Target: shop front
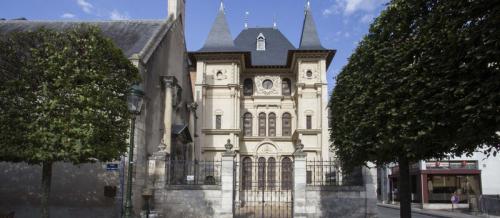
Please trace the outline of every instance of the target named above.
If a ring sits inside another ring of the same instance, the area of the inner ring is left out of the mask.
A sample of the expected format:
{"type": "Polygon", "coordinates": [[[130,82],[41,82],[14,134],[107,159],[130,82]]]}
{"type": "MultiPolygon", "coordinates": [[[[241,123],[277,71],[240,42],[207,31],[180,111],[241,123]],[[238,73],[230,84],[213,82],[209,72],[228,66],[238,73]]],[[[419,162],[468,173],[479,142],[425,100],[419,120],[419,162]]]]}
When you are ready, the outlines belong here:
{"type": "MultiPolygon", "coordinates": [[[[481,172],[478,168],[478,162],[467,160],[452,160],[448,161],[422,161],[411,166],[410,174],[411,196],[413,203],[421,203],[423,208],[434,209],[450,209],[458,207],[463,208],[476,207],[481,191],[481,172]],[[451,199],[453,195],[458,197],[457,204],[451,205],[451,199]]],[[[399,170],[398,166],[391,168],[392,173],[389,177],[390,181],[390,197],[392,201],[399,201],[399,189],[398,184],[399,170]]]]}

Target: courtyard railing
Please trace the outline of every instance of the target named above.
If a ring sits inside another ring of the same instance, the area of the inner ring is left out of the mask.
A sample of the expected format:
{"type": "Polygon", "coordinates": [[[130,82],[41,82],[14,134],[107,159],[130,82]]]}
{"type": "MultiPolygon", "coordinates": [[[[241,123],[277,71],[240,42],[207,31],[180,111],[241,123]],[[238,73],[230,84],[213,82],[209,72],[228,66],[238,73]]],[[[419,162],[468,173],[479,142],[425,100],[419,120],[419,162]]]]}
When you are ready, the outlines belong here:
{"type": "Polygon", "coordinates": [[[207,160],[199,161],[172,160],[167,163],[167,184],[170,185],[220,185],[221,177],[221,161],[205,161],[207,160]]]}
{"type": "Polygon", "coordinates": [[[347,173],[342,171],[337,161],[331,160],[327,161],[307,161],[306,166],[306,182],[308,186],[359,186],[363,185],[363,178],[361,168],[356,168],[351,172],[347,173]]]}

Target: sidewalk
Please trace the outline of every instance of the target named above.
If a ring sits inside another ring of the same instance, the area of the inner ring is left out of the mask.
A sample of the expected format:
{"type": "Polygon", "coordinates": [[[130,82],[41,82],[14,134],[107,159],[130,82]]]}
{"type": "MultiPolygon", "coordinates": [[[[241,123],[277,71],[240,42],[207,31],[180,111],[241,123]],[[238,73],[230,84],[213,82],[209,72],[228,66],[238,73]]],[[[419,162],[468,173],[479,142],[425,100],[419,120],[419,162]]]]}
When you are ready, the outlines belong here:
{"type": "MultiPolygon", "coordinates": [[[[412,207],[412,212],[415,213],[432,216],[444,218],[479,218],[477,217],[486,218],[497,218],[496,216],[478,215],[471,215],[463,213],[457,212],[446,211],[432,210],[426,210],[419,208],[412,207]]],[[[395,209],[399,209],[399,205],[387,204],[377,203],[377,206],[395,209]]]]}

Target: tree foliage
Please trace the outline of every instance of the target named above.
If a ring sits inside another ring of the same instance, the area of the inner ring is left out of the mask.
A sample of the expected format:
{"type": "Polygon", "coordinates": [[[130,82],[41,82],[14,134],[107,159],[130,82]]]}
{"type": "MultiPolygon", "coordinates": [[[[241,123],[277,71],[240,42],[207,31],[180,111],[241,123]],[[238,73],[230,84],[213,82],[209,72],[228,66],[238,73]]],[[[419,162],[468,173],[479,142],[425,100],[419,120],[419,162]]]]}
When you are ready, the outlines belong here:
{"type": "Polygon", "coordinates": [[[369,32],[361,42],[337,78],[337,83],[330,100],[333,128],[331,134],[334,144],[333,148],[345,167],[372,161],[381,164],[399,161],[401,157],[411,161],[433,158],[440,158],[450,153],[458,155],[475,151],[479,147],[484,147],[495,155],[499,148],[500,114],[500,27],[500,2],[487,0],[454,1],[434,0],[393,0],[371,26],[369,32]]]}
{"type": "Polygon", "coordinates": [[[42,29],[31,32],[18,32],[7,34],[0,39],[0,117],[0,161],[23,161],[33,164],[60,161],[70,162],[75,164],[97,160],[107,161],[119,157],[126,149],[127,145],[126,141],[129,122],[129,114],[127,110],[126,97],[129,87],[139,79],[138,71],[115,45],[108,39],[103,36],[98,28],[90,26],[79,26],[81,27],[60,32],[42,29]]]}

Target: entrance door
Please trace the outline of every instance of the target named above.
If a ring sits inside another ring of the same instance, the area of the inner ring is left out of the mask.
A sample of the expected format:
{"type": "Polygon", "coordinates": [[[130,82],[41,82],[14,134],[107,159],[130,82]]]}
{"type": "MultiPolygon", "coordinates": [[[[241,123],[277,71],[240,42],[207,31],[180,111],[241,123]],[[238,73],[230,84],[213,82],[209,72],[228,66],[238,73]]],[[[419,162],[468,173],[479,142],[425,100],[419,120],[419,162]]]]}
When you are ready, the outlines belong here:
{"type": "Polygon", "coordinates": [[[234,209],[235,217],[259,217],[263,218],[280,217],[292,217],[293,213],[293,162],[291,157],[252,157],[248,156],[242,158],[241,162],[235,164],[235,192],[234,209]]]}

